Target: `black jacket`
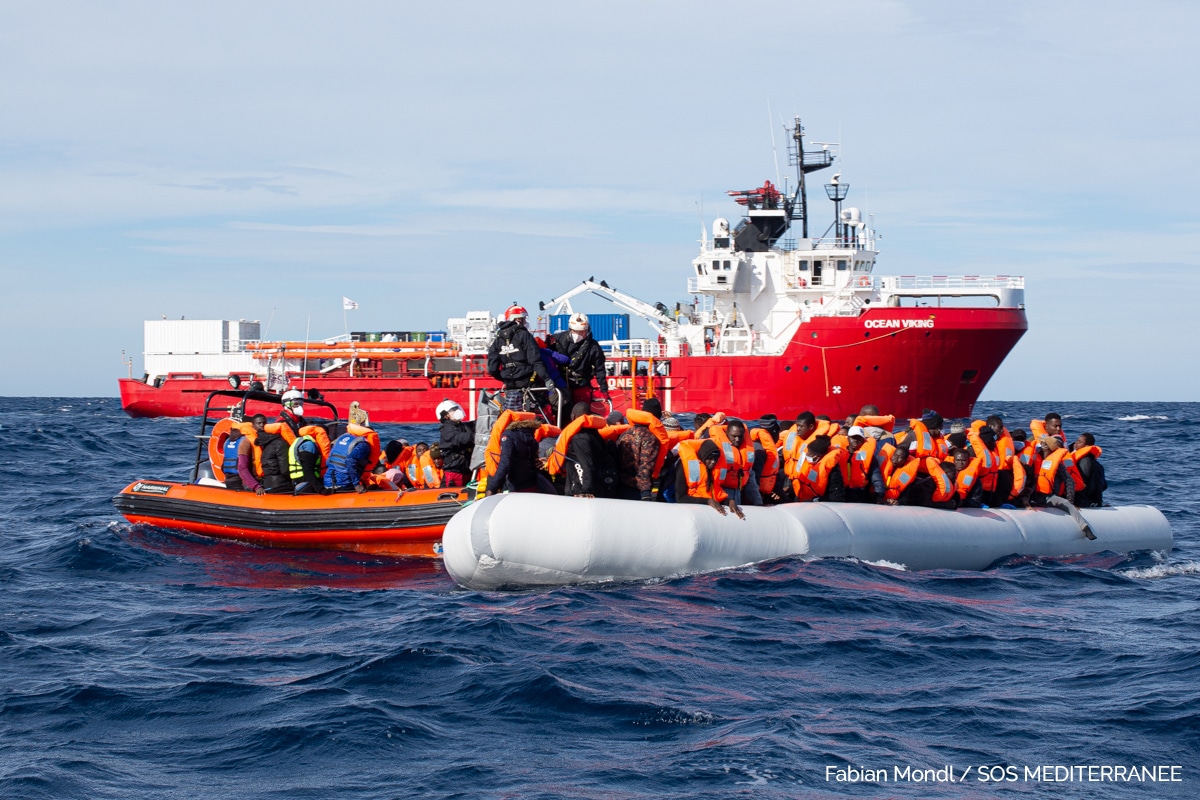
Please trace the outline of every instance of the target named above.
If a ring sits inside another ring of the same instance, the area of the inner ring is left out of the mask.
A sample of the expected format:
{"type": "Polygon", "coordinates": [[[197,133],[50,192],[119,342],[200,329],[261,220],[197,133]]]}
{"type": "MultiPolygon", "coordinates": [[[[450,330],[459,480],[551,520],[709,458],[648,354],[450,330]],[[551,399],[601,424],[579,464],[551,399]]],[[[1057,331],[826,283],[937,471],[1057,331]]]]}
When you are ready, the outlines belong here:
{"type": "Polygon", "coordinates": [[[495,474],[488,480],[488,490],[503,491],[506,487],[512,491],[528,490],[537,485],[539,449],[532,430],[524,428],[507,428],[502,436],[500,443],[500,457],[495,474]]]}
{"type": "Polygon", "coordinates": [[[495,379],[501,381],[506,389],[522,388],[531,384],[531,378],[536,375],[539,380],[538,386],[544,385],[549,378],[542,360],[540,349],[535,338],[524,326],[514,321],[506,321],[499,324],[496,336],[490,346],[488,353],[488,372],[495,379]]]}
{"type": "Polygon", "coordinates": [[[608,389],[608,381],[606,369],[606,357],[598,342],[590,335],[578,342],[573,340],[569,330],[554,335],[547,340],[547,349],[553,350],[567,356],[571,362],[561,370],[571,387],[589,387],[594,377],[600,389],[607,393],[608,389]]]}
{"type": "Polygon", "coordinates": [[[475,422],[457,422],[444,419],[441,423],[439,441],[444,460],[443,469],[466,475],[469,471],[469,462],[475,440],[475,422]]]}
{"type": "Polygon", "coordinates": [[[617,475],[614,455],[610,452],[609,447],[596,429],[582,428],[573,435],[567,449],[567,460],[564,466],[565,480],[565,494],[571,496],[590,494],[599,497],[614,497],[616,491],[617,475]]]}
{"type": "Polygon", "coordinates": [[[263,473],[262,484],[266,490],[275,492],[284,491],[291,492],[293,488],[289,475],[288,452],[290,446],[280,434],[264,432],[257,434],[256,443],[262,450],[261,460],[263,473]]]}

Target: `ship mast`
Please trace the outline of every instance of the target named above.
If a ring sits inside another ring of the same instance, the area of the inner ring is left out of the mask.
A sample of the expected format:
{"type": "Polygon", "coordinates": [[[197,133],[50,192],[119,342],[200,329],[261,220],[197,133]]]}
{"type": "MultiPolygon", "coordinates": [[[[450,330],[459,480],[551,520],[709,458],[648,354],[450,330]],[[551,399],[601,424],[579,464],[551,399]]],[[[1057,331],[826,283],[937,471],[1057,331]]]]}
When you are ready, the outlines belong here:
{"type": "Polygon", "coordinates": [[[806,189],[806,174],[831,166],[833,162],[833,154],[827,149],[805,153],[803,142],[803,128],[800,118],[796,116],[791,131],[791,143],[789,147],[789,163],[797,168],[798,178],[796,190],[786,202],[790,220],[800,220],[802,224],[802,238],[809,238],[806,189]]]}

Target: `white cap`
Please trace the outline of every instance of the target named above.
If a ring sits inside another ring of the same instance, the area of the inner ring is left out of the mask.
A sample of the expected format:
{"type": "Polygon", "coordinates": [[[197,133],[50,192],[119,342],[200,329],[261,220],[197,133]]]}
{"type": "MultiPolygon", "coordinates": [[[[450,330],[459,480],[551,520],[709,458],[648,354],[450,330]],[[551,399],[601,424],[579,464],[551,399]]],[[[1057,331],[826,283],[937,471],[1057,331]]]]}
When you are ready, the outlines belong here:
{"type": "Polygon", "coordinates": [[[863,427],[855,425],[849,428],[847,435],[849,437],[859,436],[865,439],[866,438],[866,434],[863,427]]]}
{"type": "Polygon", "coordinates": [[[583,313],[575,313],[570,317],[569,324],[569,330],[577,332],[583,332],[588,330],[590,326],[589,319],[587,315],[583,313]]]}

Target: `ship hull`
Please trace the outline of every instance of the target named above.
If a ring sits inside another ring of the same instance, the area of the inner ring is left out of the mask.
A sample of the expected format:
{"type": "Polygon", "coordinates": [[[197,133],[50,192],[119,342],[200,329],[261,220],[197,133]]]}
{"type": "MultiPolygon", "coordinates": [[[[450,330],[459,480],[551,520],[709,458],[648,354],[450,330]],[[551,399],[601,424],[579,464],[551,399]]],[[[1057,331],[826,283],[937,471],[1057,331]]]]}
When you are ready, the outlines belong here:
{"type": "MultiPolygon", "coordinates": [[[[752,420],[768,412],[786,419],[805,409],[839,419],[858,412],[864,404],[874,404],[884,412],[910,418],[932,408],[947,417],[969,417],[982,390],[1028,327],[1023,308],[873,308],[855,317],[815,317],[801,326],[782,355],[700,355],[668,358],[669,376],[614,376],[614,406],[621,411],[651,390],[668,410],[681,412],[722,411],[752,420]]],[[[461,378],[456,386],[437,386],[426,377],[311,376],[293,379],[293,385],[316,390],[341,409],[357,400],[375,423],[435,423],[434,407],[445,398],[454,400],[473,413],[482,390],[495,391],[500,384],[488,378],[461,378]]],[[[168,376],[158,388],[130,378],[120,380],[122,406],[131,417],[199,416],[209,392],[228,387],[225,377],[168,376]]],[[[643,360],[632,364],[635,373],[648,364],[643,360]]]]}

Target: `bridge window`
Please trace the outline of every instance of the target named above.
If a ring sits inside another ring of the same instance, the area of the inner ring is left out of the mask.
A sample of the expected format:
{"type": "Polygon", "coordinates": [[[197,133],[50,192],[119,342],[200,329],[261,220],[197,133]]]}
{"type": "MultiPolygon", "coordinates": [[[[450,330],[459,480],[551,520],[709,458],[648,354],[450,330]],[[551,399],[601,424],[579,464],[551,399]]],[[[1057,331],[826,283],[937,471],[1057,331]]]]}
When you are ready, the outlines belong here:
{"type": "Polygon", "coordinates": [[[809,270],[809,264],[808,260],[800,260],[798,267],[799,271],[805,271],[805,272],[809,270]]]}
{"type": "Polygon", "coordinates": [[[730,270],[731,268],[731,261],[727,260],[723,262],[723,266],[725,270],[730,270]]]}
{"type": "Polygon", "coordinates": [[[845,271],[847,268],[847,264],[848,264],[847,260],[842,259],[837,261],[837,270],[841,271],[845,271]]]}

